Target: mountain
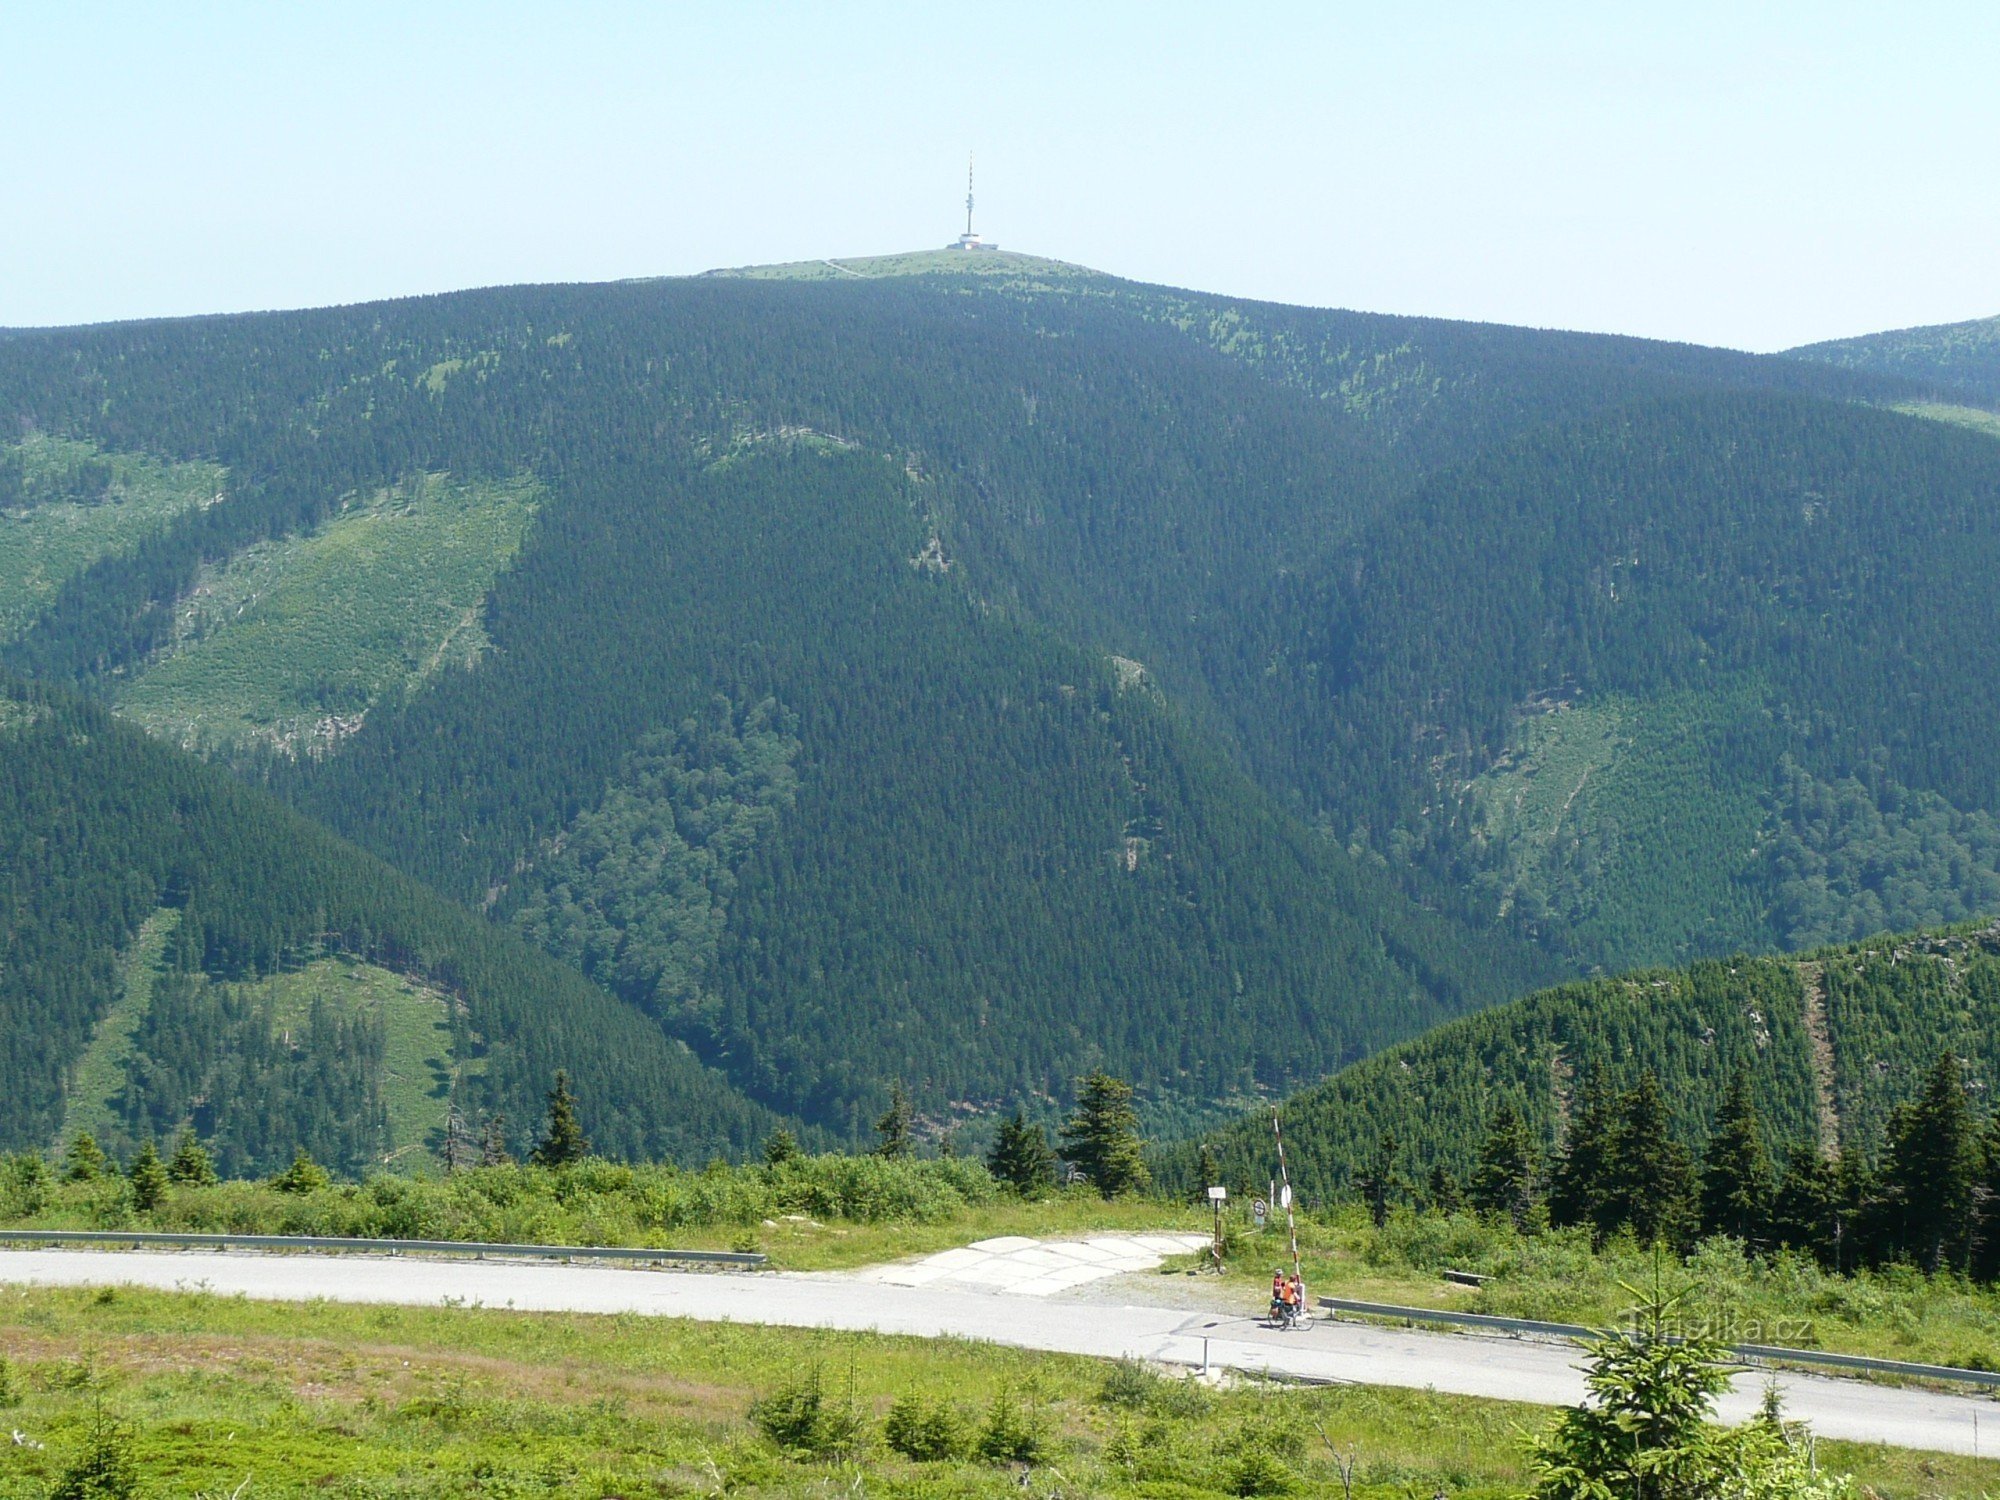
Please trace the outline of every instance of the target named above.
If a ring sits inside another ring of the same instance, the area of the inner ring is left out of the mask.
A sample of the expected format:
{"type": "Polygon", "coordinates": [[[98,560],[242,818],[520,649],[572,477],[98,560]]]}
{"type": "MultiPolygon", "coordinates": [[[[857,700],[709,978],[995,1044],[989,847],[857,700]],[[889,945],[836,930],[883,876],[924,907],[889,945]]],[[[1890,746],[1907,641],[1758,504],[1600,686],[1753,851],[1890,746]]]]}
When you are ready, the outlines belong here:
{"type": "MultiPolygon", "coordinates": [[[[2000,1078],[2000,927],[1988,922],[1826,948],[1791,957],[1740,957],[1561,986],[1456,1022],[1364,1061],[1285,1102],[1281,1112],[1289,1169],[1301,1192],[1316,1195],[1346,1191],[1380,1160],[1385,1133],[1397,1142],[1396,1172],[1407,1182],[1422,1184],[1437,1165],[1468,1181],[1488,1122],[1502,1102],[1513,1105],[1547,1153],[1587,1083],[1625,1090],[1647,1069],[1659,1075],[1677,1136],[1696,1150],[1706,1140],[1734,1074],[1745,1070],[1775,1158],[1792,1145],[1879,1152],[1891,1110],[1918,1093],[1940,1052],[1955,1052],[1975,1095],[1988,1094],[2000,1078]]],[[[1209,1137],[1210,1147],[1228,1182],[1258,1184],[1272,1174],[1271,1119],[1266,1110],[1209,1137]]],[[[1164,1152],[1159,1168],[1170,1183],[1194,1188],[1199,1149],[1191,1143],[1164,1152]]]]}
{"type": "Polygon", "coordinates": [[[0,570],[0,654],[16,671],[86,691],[169,742],[208,757],[585,975],[762,1104],[861,1137],[900,1078],[935,1125],[1021,1101],[1047,1112],[1091,1065],[1133,1076],[1157,1124],[1214,1118],[1447,1020],[1577,971],[1805,943],[1991,909],[1996,879],[1990,568],[2000,444],[1889,409],[1924,393],[1898,376],[1655,342],[1277,306],[1138,285],[1032,256],[928,254],[606,286],[508,288],[347,308],[13,334],[1,341],[0,570]]]}
{"type": "Polygon", "coordinates": [[[1801,346],[1788,352],[1791,358],[1902,379],[1924,390],[1934,401],[1963,403],[1989,409],[2000,404],[2000,316],[1951,324],[1905,329],[1801,346]]]}
{"type": "Polygon", "coordinates": [[[574,973],[272,800],[90,706],[24,684],[0,684],[0,1139],[14,1147],[56,1145],[85,1128],[118,1152],[196,1124],[228,1172],[266,1172],[287,1164],[296,1145],[344,1171],[439,1152],[452,1105],[465,1116],[468,1137],[495,1114],[515,1150],[532,1140],[555,1069],[571,1071],[594,1139],[608,1152],[693,1158],[748,1149],[774,1122],[640,1017],[574,973]]]}

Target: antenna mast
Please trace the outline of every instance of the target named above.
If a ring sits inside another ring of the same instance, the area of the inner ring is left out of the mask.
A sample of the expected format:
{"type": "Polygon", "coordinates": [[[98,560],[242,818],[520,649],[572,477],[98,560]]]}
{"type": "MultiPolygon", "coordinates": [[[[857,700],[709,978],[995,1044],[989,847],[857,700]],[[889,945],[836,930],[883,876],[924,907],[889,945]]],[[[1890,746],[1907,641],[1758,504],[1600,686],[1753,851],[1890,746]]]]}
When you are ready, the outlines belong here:
{"type": "Polygon", "coordinates": [[[965,233],[968,239],[972,237],[973,209],[974,204],[973,189],[973,154],[968,152],[968,191],[966,201],[967,220],[965,233]]]}

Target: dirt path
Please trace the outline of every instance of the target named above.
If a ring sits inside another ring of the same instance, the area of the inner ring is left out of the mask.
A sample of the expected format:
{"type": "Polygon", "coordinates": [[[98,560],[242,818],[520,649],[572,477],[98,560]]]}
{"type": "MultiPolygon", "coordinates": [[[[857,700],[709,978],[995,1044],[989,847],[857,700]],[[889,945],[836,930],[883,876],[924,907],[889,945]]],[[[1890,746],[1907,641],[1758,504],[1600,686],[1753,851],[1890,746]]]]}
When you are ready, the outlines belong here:
{"type": "Polygon", "coordinates": [[[1804,998],[1803,1017],[1810,1044],[1816,1095],[1816,1114],[1819,1152],[1830,1160],[1838,1155],[1840,1147],[1840,1124],[1835,1087],[1834,1057],[1827,1020],[1824,965],[1816,962],[1803,962],[1797,965],[1804,998]]]}

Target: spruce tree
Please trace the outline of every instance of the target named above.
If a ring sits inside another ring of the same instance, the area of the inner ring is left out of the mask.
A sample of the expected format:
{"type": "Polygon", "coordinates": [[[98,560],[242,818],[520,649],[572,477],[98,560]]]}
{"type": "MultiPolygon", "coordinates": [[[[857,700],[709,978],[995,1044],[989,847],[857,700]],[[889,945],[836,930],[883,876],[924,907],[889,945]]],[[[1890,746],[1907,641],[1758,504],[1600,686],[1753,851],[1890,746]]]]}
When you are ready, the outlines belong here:
{"type": "Polygon", "coordinates": [[[1838,1179],[1836,1162],[1811,1145],[1800,1144],[1790,1147],[1775,1190],[1768,1222],[1771,1239],[1780,1246],[1809,1253],[1826,1265],[1832,1266],[1838,1233],[1838,1179]]]}
{"type": "Polygon", "coordinates": [[[874,1123],[879,1142],[874,1150],[877,1156],[889,1159],[900,1159],[910,1154],[913,1113],[909,1099],[900,1081],[892,1083],[891,1100],[888,1110],[874,1123]]]}
{"type": "Polygon", "coordinates": [[[767,1167],[776,1168],[800,1157],[802,1153],[797,1139],[789,1129],[780,1127],[767,1138],[762,1149],[763,1158],[767,1167]]]}
{"type": "Polygon", "coordinates": [[[1628,1227],[1643,1245],[1658,1242],[1680,1245],[1688,1238],[1695,1210],[1695,1178],[1690,1156],[1671,1133],[1671,1121],[1657,1075],[1649,1068],[1621,1100],[1607,1156],[1605,1201],[1600,1227],[1607,1234],[1628,1227]]]}
{"type": "Polygon", "coordinates": [[[1425,1192],[1425,1206],[1434,1213],[1449,1215],[1457,1213],[1463,1205],[1463,1196],[1456,1176],[1447,1164],[1439,1162],[1433,1165],[1427,1180],[1425,1192]]]}
{"type": "Polygon", "coordinates": [[[1594,1075],[1582,1086],[1580,1102],[1571,1114],[1551,1177],[1548,1202],[1551,1221],[1560,1226],[1589,1226],[1600,1240],[1604,1237],[1609,1175],[1609,1156],[1616,1118],[1614,1099],[1600,1076],[1594,1075]]]}
{"type": "Polygon", "coordinates": [[[1844,1147],[1834,1165],[1834,1216],[1832,1226],[1832,1269],[1845,1272],[1881,1255],[1882,1235],[1874,1223],[1878,1197],[1876,1176],[1866,1155],[1856,1144],[1844,1147]]]}
{"type": "Polygon", "coordinates": [[[1062,1148],[1068,1159],[1075,1163],[1084,1176],[1107,1199],[1149,1186],[1150,1175],[1145,1165],[1131,1085],[1098,1070],[1080,1081],[1077,1108],[1062,1132],[1062,1148]]]}
{"type": "Polygon", "coordinates": [[[486,1117],[482,1126],[480,1146],[480,1165],[484,1167],[508,1166],[512,1159],[506,1140],[504,1115],[496,1113],[486,1117]]]}
{"type": "Polygon", "coordinates": [[[1511,1101],[1503,1100],[1496,1108],[1484,1138],[1470,1188],[1469,1199],[1473,1208],[1481,1213],[1509,1218],[1517,1230],[1526,1228],[1533,1210],[1538,1167],[1534,1144],[1520,1114],[1511,1101]]]}
{"type": "Polygon", "coordinates": [[[568,1166],[582,1161],[590,1155],[590,1144],[584,1132],[565,1070],[557,1070],[553,1087],[547,1096],[547,1110],[543,1140],[531,1152],[530,1160],[535,1165],[552,1168],[568,1166]]]}
{"type": "Polygon", "coordinates": [[[1888,1253],[1904,1256],[1926,1271],[1967,1265],[1973,1237],[1974,1197],[1979,1175],[1978,1142],[1957,1057],[1947,1051],[1934,1065],[1919,1096],[1894,1112],[1889,1125],[1888,1146],[1880,1183],[1888,1253]]]}
{"type": "Polygon", "coordinates": [[[142,1212],[148,1212],[158,1207],[165,1195],[169,1184],[168,1172],[152,1140],[148,1139],[141,1147],[131,1163],[128,1173],[134,1208],[142,1212]]]}
{"type": "Polygon", "coordinates": [[[441,1144],[444,1169],[447,1175],[452,1175],[468,1163],[470,1152],[469,1134],[464,1117],[455,1098],[448,1103],[441,1144]]]}
{"type": "Polygon", "coordinates": [[[1768,1238],[1773,1189],[1771,1165],[1753,1100],[1748,1072],[1739,1068],[1734,1074],[1704,1156],[1700,1193],[1701,1232],[1728,1235],[1751,1247],[1768,1238]]]}
{"type": "Polygon", "coordinates": [[[1974,1252],[1971,1270],[1976,1279],[1989,1284],[2000,1280],[2000,1109],[1996,1109],[1988,1119],[1981,1143],[1980,1177],[1976,1195],[1974,1252]]]}
{"type": "Polygon", "coordinates": [[[330,1185],[330,1177],[326,1170],[315,1162],[302,1144],[296,1150],[291,1165],[270,1180],[270,1185],[278,1191],[303,1195],[322,1189],[330,1185]]]}
{"type": "Polygon", "coordinates": [[[993,1176],[1008,1185],[1024,1199],[1043,1196],[1052,1186],[1054,1159],[1045,1130],[1040,1124],[1028,1125],[1018,1107],[1008,1119],[1003,1120],[986,1164],[993,1176]]]}
{"type": "Polygon", "coordinates": [[[80,1133],[72,1139],[65,1153],[63,1179],[72,1182],[95,1181],[108,1173],[111,1163],[91,1133],[86,1131],[80,1133]]]}
{"type": "Polygon", "coordinates": [[[1384,1131],[1379,1139],[1374,1159],[1360,1175],[1357,1184],[1375,1227],[1379,1229],[1386,1225],[1393,1196],[1399,1184],[1396,1172],[1396,1164],[1401,1145],[1392,1131],[1384,1131]]]}
{"type": "Polygon", "coordinates": [[[213,1186],[218,1179],[211,1157],[192,1129],[183,1129],[178,1139],[174,1154],[167,1166],[168,1177],[175,1184],[187,1186],[213,1186]]]}
{"type": "Polygon", "coordinates": [[[1205,1199],[1206,1189],[1213,1186],[1222,1186],[1220,1165],[1216,1150],[1211,1143],[1204,1141],[1199,1146],[1197,1160],[1198,1185],[1205,1199]]]}

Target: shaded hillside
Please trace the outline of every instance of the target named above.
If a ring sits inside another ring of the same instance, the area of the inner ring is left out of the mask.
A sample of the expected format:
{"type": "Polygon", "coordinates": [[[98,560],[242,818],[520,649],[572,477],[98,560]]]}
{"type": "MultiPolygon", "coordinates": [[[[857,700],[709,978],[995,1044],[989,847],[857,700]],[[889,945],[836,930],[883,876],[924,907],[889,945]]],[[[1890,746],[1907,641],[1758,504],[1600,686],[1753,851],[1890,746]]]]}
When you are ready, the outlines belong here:
{"type": "Polygon", "coordinates": [[[1203,748],[1143,673],[979,609],[927,555],[923,491],[899,465],[822,443],[745,450],[703,469],[653,462],[618,466],[583,488],[492,600],[493,659],[368,725],[336,758],[301,769],[299,801],[468,902],[485,901],[664,1021],[762,1098],[863,1133],[889,1080],[902,1078],[927,1104],[1062,1092],[1076,1072],[1103,1063],[1188,1106],[1307,1076],[1532,980],[1535,963],[1413,908],[1383,879],[1272,810],[1247,780],[1203,748]]]}
{"type": "Polygon", "coordinates": [[[1284,589],[1271,629],[1272,665],[1258,684],[1292,737],[1273,752],[1345,833],[1413,858],[1559,949],[1606,968],[1830,935],[1990,910],[1996,895],[1990,813],[2000,805],[2000,760],[1983,728],[2000,710],[1984,668],[2000,635],[2000,598],[1989,585],[2000,558],[2000,446],[1981,435],[1897,415],[1787,397],[1711,394],[1629,406],[1612,415],[1538,430],[1424,482],[1327,568],[1284,589]],[[1788,907],[1809,898],[1794,879],[1842,862],[1867,838],[1885,855],[1867,888],[1843,887],[1849,905],[1801,922],[1788,907]],[[1851,784],[1870,802],[1870,819],[1828,824],[1823,808],[1851,784]],[[1957,852],[1938,864],[1899,832],[1929,819],[1957,852]]]}
{"type": "Polygon", "coordinates": [[[64,1125],[107,1124],[115,1143],[168,1132],[193,1119],[245,1171],[282,1165],[300,1143],[355,1169],[394,1149],[386,1111],[399,1111],[405,1144],[428,1145],[425,1130],[441,1130],[456,1072],[458,1105],[469,1118],[504,1113],[516,1144],[530,1139],[550,1077],[564,1067],[577,1079],[597,1144],[610,1154],[695,1158],[752,1144],[771,1120],[609,995],[273,801],[89,708],[27,687],[0,691],[0,1080],[0,1145],[45,1147],[64,1125]],[[433,1037],[422,1044],[445,1074],[428,1082],[387,1075],[394,1018],[379,1004],[321,1004],[272,992],[270,983],[332,953],[363,960],[385,981],[422,986],[432,997],[433,1037]]]}
{"type": "Polygon", "coordinates": [[[1093,1059],[1132,1072],[1166,1114],[1292,1085],[1438,1020],[1572,970],[1790,942],[1982,909],[1994,874],[1987,515],[1995,445],[1860,407],[1910,388],[1827,366],[1638,341],[1269,306],[1142,286],[1017,256],[964,276],[923,255],[902,270],[493,290],[352,308],[23,334],[0,341],[0,417],[39,443],[58,433],[96,464],[203,466],[220,496],[61,555],[37,576],[5,658],[22,671],[87,687],[182,742],[214,748],[328,824],[596,977],[764,1099],[854,1131],[903,1075],[929,1110],[1054,1093],[1093,1059]],[[1927,693],[1906,713],[1902,672],[1927,693]]]}
{"type": "MultiPolygon", "coordinates": [[[[1880,1150],[1890,1109],[1917,1093],[1941,1050],[1963,1058],[1970,1089],[1986,1095],[2000,1079],[2000,929],[1989,924],[1823,949],[1799,958],[1738,958],[1562,986],[1449,1025],[1356,1065],[1285,1103],[1282,1114],[1292,1178],[1310,1195],[1344,1192],[1380,1161],[1385,1134],[1399,1145],[1395,1168],[1406,1182],[1421,1184],[1437,1164],[1468,1180],[1488,1121],[1503,1101],[1519,1111],[1546,1152],[1559,1139],[1566,1112],[1589,1080],[1624,1090],[1650,1069],[1661,1078],[1676,1134],[1693,1147],[1706,1139],[1735,1070],[1746,1068],[1774,1155],[1793,1145],[1851,1146],[1870,1156],[1880,1150]]],[[[1271,1176],[1270,1119],[1266,1111],[1209,1138],[1229,1182],[1255,1184],[1271,1176]]],[[[1191,1143],[1162,1153],[1167,1179],[1192,1187],[1197,1154],[1191,1143]]]]}
{"type": "Polygon", "coordinates": [[[1807,345],[1788,351],[1789,358],[1901,379],[1934,395],[1963,399],[1988,408],[2000,403],[2000,317],[1905,329],[1807,345]]]}

